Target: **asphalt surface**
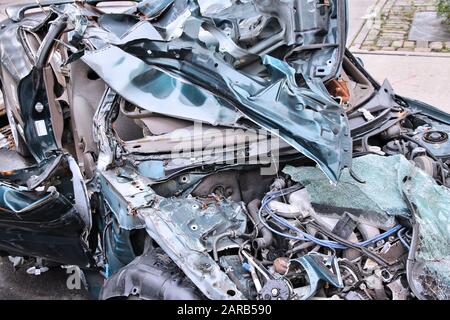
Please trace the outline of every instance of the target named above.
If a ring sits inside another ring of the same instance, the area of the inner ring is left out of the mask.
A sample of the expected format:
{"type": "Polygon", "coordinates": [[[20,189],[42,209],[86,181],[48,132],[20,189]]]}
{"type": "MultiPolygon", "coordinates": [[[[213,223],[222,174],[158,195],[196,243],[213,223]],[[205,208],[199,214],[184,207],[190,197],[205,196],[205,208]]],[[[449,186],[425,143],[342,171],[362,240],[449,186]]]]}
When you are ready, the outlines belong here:
{"type": "MultiPolygon", "coordinates": [[[[450,70],[450,54],[442,55],[434,53],[420,53],[416,54],[407,52],[402,54],[398,52],[360,52],[356,55],[363,60],[365,67],[376,80],[381,83],[387,78],[397,94],[425,102],[446,112],[450,113],[450,104],[449,73],[444,71],[450,70]]],[[[375,5],[381,3],[382,0],[349,0],[349,34],[347,43],[350,45],[361,29],[366,19],[375,14],[373,11],[375,5]]],[[[430,26],[422,26],[423,30],[430,26]]]]}
{"type": "Polygon", "coordinates": [[[66,283],[69,275],[66,273],[66,269],[56,267],[38,276],[31,275],[27,274],[26,270],[29,266],[23,267],[15,271],[11,262],[6,258],[0,258],[0,300],[53,300],[57,299],[62,300],[84,300],[89,299],[89,295],[84,289],[76,290],[68,290],[66,283]]]}
{"type": "Polygon", "coordinates": [[[360,30],[367,16],[371,15],[371,10],[377,2],[379,0],[349,0],[349,13],[350,21],[348,29],[348,35],[347,42],[349,45],[360,30]]]}
{"type": "MultiPolygon", "coordinates": [[[[55,299],[68,300],[74,300],[89,299],[88,293],[82,288],[79,290],[69,290],[66,284],[70,274],[67,274],[67,270],[59,267],[52,268],[48,271],[38,276],[27,274],[27,269],[35,265],[26,264],[17,270],[15,270],[12,264],[6,256],[0,259],[0,300],[8,300],[12,299],[16,300],[41,299],[51,300],[55,299]]],[[[1,166],[2,170],[14,170],[26,167],[30,165],[15,153],[10,151],[0,150],[0,155],[2,159],[1,166]]]]}

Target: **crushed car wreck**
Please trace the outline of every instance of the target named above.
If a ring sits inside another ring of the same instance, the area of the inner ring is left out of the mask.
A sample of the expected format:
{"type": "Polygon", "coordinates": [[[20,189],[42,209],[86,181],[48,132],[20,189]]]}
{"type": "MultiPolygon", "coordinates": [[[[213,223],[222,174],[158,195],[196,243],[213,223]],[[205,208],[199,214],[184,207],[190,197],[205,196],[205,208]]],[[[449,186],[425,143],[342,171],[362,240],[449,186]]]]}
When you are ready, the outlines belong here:
{"type": "Polygon", "coordinates": [[[9,7],[0,31],[1,85],[12,141],[0,150],[0,255],[35,260],[37,266],[79,266],[85,286],[99,299],[246,299],[281,300],[328,299],[364,300],[450,299],[450,116],[433,107],[396,95],[387,81],[381,85],[374,81],[357,59],[346,49],[347,13],[346,0],[243,0],[209,1],[202,0],[84,1],[58,0],[9,7]]]}

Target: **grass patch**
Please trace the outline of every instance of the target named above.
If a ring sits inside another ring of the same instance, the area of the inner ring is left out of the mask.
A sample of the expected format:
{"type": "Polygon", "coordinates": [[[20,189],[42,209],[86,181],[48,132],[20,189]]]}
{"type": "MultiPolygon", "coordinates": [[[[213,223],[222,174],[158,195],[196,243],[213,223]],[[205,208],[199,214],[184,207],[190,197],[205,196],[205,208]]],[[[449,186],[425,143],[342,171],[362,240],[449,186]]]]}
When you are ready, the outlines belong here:
{"type": "Polygon", "coordinates": [[[445,18],[445,22],[448,24],[450,24],[450,0],[437,0],[437,8],[440,15],[445,18]]]}

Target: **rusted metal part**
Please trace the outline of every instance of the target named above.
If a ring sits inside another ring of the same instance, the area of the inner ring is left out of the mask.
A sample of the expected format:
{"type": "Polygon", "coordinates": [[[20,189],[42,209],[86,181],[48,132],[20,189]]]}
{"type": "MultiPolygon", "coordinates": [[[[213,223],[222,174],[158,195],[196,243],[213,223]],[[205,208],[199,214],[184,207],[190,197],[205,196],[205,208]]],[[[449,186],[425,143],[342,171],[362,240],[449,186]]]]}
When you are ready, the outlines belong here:
{"type": "Polygon", "coordinates": [[[337,98],[341,98],[341,104],[347,104],[350,100],[350,91],[349,89],[346,81],[341,79],[335,80],[337,79],[332,79],[334,80],[329,81],[326,86],[331,95],[337,98]]]}
{"type": "Polygon", "coordinates": [[[278,273],[282,275],[285,275],[289,268],[289,264],[290,262],[289,258],[284,257],[280,257],[280,258],[275,259],[273,266],[274,266],[274,270],[278,273]]]}

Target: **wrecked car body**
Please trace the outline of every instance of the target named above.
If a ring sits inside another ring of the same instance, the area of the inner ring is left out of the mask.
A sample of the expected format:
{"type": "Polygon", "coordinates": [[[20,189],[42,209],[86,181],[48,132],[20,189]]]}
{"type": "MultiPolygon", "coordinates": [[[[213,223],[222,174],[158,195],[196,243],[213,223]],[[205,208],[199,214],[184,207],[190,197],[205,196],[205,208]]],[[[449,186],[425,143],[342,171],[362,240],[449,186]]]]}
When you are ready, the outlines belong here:
{"type": "Polygon", "coordinates": [[[1,86],[12,139],[10,146],[0,150],[0,255],[35,260],[37,265],[79,266],[85,286],[99,299],[246,299],[279,300],[328,299],[367,300],[450,299],[449,205],[450,115],[428,105],[396,95],[387,81],[380,86],[346,48],[346,0],[269,0],[213,1],[187,0],[141,1],[57,0],[10,7],[0,29],[1,86]]]}

